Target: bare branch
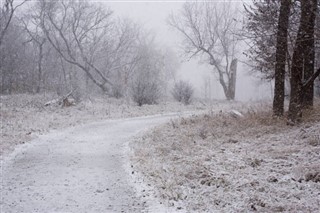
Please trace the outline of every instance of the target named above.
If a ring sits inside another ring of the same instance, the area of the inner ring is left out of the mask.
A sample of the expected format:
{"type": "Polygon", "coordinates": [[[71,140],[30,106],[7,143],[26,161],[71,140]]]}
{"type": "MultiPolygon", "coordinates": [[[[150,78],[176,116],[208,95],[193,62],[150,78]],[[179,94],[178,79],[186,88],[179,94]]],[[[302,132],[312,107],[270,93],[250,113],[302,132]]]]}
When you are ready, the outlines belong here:
{"type": "Polygon", "coordinates": [[[14,0],[5,0],[4,7],[0,9],[0,47],[2,43],[5,35],[10,24],[14,14],[16,10],[26,2],[30,0],[24,0],[22,1],[18,4],[14,6],[14,0]]]}
{"type": "MultiPolygon", "coordinates": [[[[235,49],[238,41],[234,37],[233,31],[237,29],[237,24],[234,20],[234,16],[236,16],[236,12],[232,8],[232,4],[230,3],[218,4],[217,2],[207,1],[201,2],[195,1],[197,2],[189,2],[185,3],[179,17],[177,16],[171,15],[168,20],[168,24],[178,31],[184,39],[183,46],[184,51],[189,58],[189,59],[198,56],[206,56],[209,64],[213,66],[215,70],[219,75],[219,80],[225,92],[227,98],[229,99],[231,85],[230,65],[229,61],[235,59],[235,49]]],[[[235,96],[232,94],[230,100],[235,96]]]]}

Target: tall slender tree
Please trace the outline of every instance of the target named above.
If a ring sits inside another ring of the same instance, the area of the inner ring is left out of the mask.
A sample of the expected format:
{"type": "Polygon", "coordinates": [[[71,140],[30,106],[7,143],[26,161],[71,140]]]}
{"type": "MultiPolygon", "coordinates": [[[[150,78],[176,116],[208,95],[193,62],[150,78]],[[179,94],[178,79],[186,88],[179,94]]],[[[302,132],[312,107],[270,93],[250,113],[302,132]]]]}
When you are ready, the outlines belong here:
{"type": "Polygon", "coordinates": [[[284,111],[284,107],[285,85],[285,81],[286,63],[288,44],[288,29],[289,23],[290,9],[291,1],[285,0],[281,0],[280,12],[278,20],[277,40],[276,49],[276,53],[275,76],[274,98],[273,103],[273,114],[276,116],[282,116],[284,111]]]}
{"type": "Polygon", "coordinates": [[[289,123],[293,124],[300,121],[302,114],[304,95],[307,95],[306,91],[313,83],[320,71],[320,69],[314,74],[314,64],[312,69],[312,73],[307,80],[304,70],[306,63],[310,66],[315,63],[305,62],[307,60],[311,60],[310,56],[314,50],[314,46],[310,40],[312,41],[314,36],[314,30],[309,30],[314,28],[315,22],[315,16],[317,9],[317,0],[305,0],[301,2],[301,12],[300,23],[297,37],[293,55],[291,74],[290,82],[291,86],[291,90],[289,108],[288,117],[289,123]]]}
{"type": "MultiPolygon", "coordinates": [[[[304,82],[308,80],[313,76],[315,67],[315,40],[314,36],[315,30],[315,26],[317,7],[317,0],[313,0],[312,2],[312,6],[309,10],[309,19],[307,20],[303,20],[307,22],[306,34],[306,38],[304,42],[305,44],[305,56],[304,63],[303,76],[303,80],[304,82]]],[[[314,82],[312,82],[306,87],[302,89],[304,89],[303,102],[303,106],[306,107],[312,107],[313,105],[314,93],[314,82]]]]}

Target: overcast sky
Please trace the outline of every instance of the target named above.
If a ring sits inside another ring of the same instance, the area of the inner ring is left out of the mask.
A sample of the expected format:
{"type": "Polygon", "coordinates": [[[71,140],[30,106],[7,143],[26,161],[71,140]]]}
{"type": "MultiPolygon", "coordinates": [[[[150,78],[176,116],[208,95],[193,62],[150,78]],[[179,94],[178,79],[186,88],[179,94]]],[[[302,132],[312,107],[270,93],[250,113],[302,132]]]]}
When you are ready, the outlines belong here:
{"type": "Polygon", "coordinates": [[[129,3],[119,2],[111,2],[107,4],[114,10],[115,14],[124,17],[128,17],[140,23],[145,27],[156,33],[157,39],[160,42],[171,45],[175,44],[178,40],[176,34],[171,30],[169,28],[166,24],[166,19],[171,12],[175,12],[179,10],[183,4],[182,2],[133,2],[129,3]]]}
{"type": "MultiPolygon", "coordinates": [[[[171,28],[167,25],[166,20],[170,14],[179,12],[184,2],[179,0],[167,0],[163,1],[159,0],[145,1],[147,0],[136,1],[138,0],[116,1],[102,0],[98,2],[103,2],[114,11],[114,15],[125,18],[129,18],[140,24],[145,28],[155,34],[158,44],[171,47],[177,53],[181,52],[180,46],[181,42],[181,37],[171,28]]],[[[197,96],[203,96],[204,91],[203,90],[204,79],[211,79],[212,93],[213,97],[223,99],[224,97],[220,84],[215,79],[209,66],[199,64],[197,59],[186,62],[181,57],[182,64],[178,72],[178,78],[189,81],[195,85],[197,96]]],[[[248,72],[249,68],[239,62],[238,67],[238,75],[236,99],[241,100],[258,99],[270,96],[271,92],[270,84],[264,84],[262,87],[259,80],[248,76],[248,72]]],[[[240,0],[234,2],[240,5],[240,0]]]]}

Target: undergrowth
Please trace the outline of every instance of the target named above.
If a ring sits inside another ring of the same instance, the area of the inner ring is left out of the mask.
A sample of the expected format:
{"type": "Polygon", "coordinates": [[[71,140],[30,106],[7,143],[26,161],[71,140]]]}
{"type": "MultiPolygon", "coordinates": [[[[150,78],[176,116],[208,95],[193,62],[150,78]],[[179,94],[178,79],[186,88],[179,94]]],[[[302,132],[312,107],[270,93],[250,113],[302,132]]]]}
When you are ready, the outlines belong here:
{"type": "MultiPolygon", "coordinates": [[[[173,120],[165,125],[157,128],[143,137],[132,143],[135,153],[133,160],[137,163],[139,169],[156,187],[162,199],[169,205],[181,209],[183,205],[187,212],[200,211],[224,211],[231,212],[259,210],[265,212],[272,212],[282,209],[286,211],[303,211],[308,210],[313,211],[317,208],[316,204],[319,200],[308,203],[308,198],[314,191],[320,189],[319,185],[302,192],[295,188],[298,180],[306,180],[303,175],[309,173],[301,168],[316,168],[320,167],[320,153],[319,120],[320,105],[318,101],[312,110],[306,110],[303,114],[303,122],[295,127],[287,125],[286,117],[280,118],[273,117],[271,108],[260,105],[242,110],[243,117],[235,116],[228,112],[210,112],[204,115],[195,115],[188,118],[173,120]],[[292,178],[287,180],[280,181],[285,175],[292,178]],[[296,169],[300,171],[298,177],[295,173],[296,169]],[[296,200],[293,196],[298,196],[300,200],[296,200]],[[314,161],[314,165],[309,164],[314,161]],[[279,181],[283,185],[278,185],[279,181]]],[[[306,186],[304,182],[298,182],[302,188],[306,186]]],[[[317,170],[312,170],[313,177],[317,174],[317,170]]]]}

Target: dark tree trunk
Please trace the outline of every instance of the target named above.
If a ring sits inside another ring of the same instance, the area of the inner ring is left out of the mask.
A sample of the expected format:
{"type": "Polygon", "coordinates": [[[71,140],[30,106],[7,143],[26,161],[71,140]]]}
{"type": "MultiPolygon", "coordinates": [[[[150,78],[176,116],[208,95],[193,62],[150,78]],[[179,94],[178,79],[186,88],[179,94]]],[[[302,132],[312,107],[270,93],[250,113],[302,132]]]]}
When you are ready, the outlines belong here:
{"type": "Polygon", "coordinates": [[[303,79],[303,71],[305,63],[306,57],[305,57],[308,52],[308,47],[306,41],[315,35],[307,34],[310,33],[309,27],[310,29],[309,23],[311,15],[314,11],[313,9],[317,3],[317,0],[305,0],[301,2],[301,13],[300,24],[297,37],[293,55],[291,74],[290,85],[291,83],[291,90],[290,101],[289,106],[288,119],[290,123],[294,123],[299,122],[302,116],[303,92],[304,92],[303,79]]]}
{"type": "Polygon", "coordinates": [[[44,43],[45,42],[39,44],[39,52],[38,67],[38,76],[37,91],[35,92],[40,93],[41,89],[42,77],[42,68],[43,52],[43,47],[44,43]]]}
{"type": "Polygon", "coordinates": [[[288,30],[290,11],[291,1],[285,0],[281,0],[280,15],[279,14],[278,24],[277,37],[276,54],[275,77],[274,97],[273,104],[273,114],[276,116],[283,116],[284,108],[285,85],[285,69],[286,65],[287,47],[287,42],[288,30]]]}
{"type": "Polygon", "coordinates": [[[230,66],[230,74],[229,85],[229,89],[230,99],[233,100],[235,99],[236,86],[237,70],[237,59],[233,59],[230,66]]]}
{"type": "Polygon", "coordinates": [[[227,100],[234,100],[235,98],[236,85],[237,69],[237,59],[233,59],[230,66],[230,75],[227,76],[227,82],[225,81],[223,72],[220,70],[218,71],[219,75],[219,81],[221,85],[223,88],[224,93],[227,100]]]}
{"type": "MultiPolygon", "coordinates": [[[[315,65],[315,41],[314,37],[315,27],[315,23],[317,8],[317,0],[311,0],[312,6],[308,9],[310,10],[309,15],[309,19],[305,21],[308,23],[307,32],[306,31],[307,36],[305,40],[305,55],[303,75],[303,81],[306,81],[312,77],[314,73],[315,65]]],[[[314,91],[314,84],[313,82],[303,90],[303,106],[306,107],[312,107],[313,105],[314,91]]]]}
{"type": "Polygon", "coordinates": [[[232,91],[230,87],[230,78],[228,83],[227,85],[223,77],[223,74],[219,73],[220,76],[219,81],[221,85],[223,88],[224,94],[227,100],[234,100],[235,96],[235,93],[232,93],[232,91]]]}

